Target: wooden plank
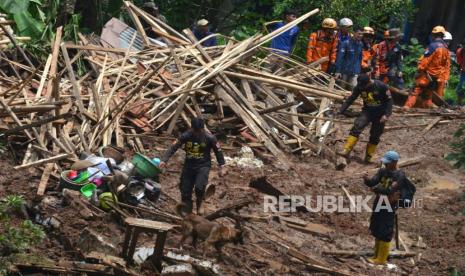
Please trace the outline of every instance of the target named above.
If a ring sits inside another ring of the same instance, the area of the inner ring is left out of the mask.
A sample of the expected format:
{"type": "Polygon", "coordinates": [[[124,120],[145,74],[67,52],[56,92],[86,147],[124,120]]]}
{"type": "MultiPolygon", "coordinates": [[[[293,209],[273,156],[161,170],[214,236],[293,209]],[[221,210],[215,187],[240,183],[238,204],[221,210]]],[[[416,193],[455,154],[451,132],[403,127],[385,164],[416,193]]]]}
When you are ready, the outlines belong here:
{"type": "Polygon", "coordinates": [[[39,120],[29,124],[20,126],[21,127],[16,127],[2,132],[3,135],[7,135],[19,132],[20,131],[31,128],[36,127],[55,121],[63,119],[66,119],[75,115],[74,113],[70,112],[71,113],[67,113],[56,116],[51,117],[39,120]]]}
{"type": "Polygon", "coordinates": [[[341,187],[343,190],[345,194],[348,198],[351,205],[354,209],[356,208],[356,204],[355,201],[348,191],[344,186],[341,186],[341,187]]]}
{"type": "Polygon", "coordinates": [[[22,48],[23,47],[20,47],[15,38],[7,29],[4,25],[0,24],[0,27],[6,35],[11,41],[14,45],[16,49],[20,52],[23,57],[28,65],[32,68],[36,68],[35,67],[26,54],[22,48]]]}
{"type": "Polygon", "coordinates": [[[150,220],[136,218],[132,217],[129,217],[125,219],[125,223],[131,226],[147,229],[157,230],[162,231],[168,231],[174,228],[174,225],[163,222],[150,220]]]}
{"type": "Polygon", "coordinates": [[[69,78],[72,84],[72,88],[73,96],[75,97],[78,108],[81,114],[83,114],[87,113],[87,111],[84,106],[81,96],[81,90],[75,76],[74,71],[70,62],[70,59],[66,48],[63,44],[61,47],[62,52],[65,62],[68,73],[69,78]]]}
{"type": "MultiPolygon", "coordinates": [[[[70,49],[84,50],[93,51],[104,52],[120,54],[125,54],[127,51],[127,49],[112,48],[108,47],[103,47],[92,45],[84,45],[86,46],[70,44],[65,44],[66,49],[70,49]]],[[[132,51],[128,52],[132,55],[135,54],[137,54],[137,52],[130,52],[132,51]]]]}
{"type": "Polygon", "coordinates": [[[247,99],[253,103],[255,100],[249,83],[248,80],[244,79],[241,79],[241,85],[243,90],[245,94],[247,99]]]}
{"type": "MultiPolygon", "coordinates": [[[[286,103],[276,106],[264,109],[258,111],[258,113],[262,115],[265,114],[277,111],[291,107],[299,104],[299,102],[297,101],[292,101],[294,102],[290,102],[286,103]]],[[[296,114],[298,113],[294,112],[292,112],[296,114]]]]}
{"type": "MultiPolygon", "coordinates": [[[[290,116],[291,121],[293,125],[292,128],[292,129],[295,134],[300,135],[299,128],[297,127],[298,119],[296,116],[290,116]]],[[[294,96],[292,93],[288,93],[287,96],[287,102],[290,103],[294,102],[294,96]]],[[[290,111],[293,113],[297,113],[297,109],[295,106],[291,106],[290,111]]]]}
{"type": "Polygon", "coordinates": [[[303,227],[298,225],[296,225],[292,224],[290,223],[285,224],[289,227],[302,232],[314,235],[328,236],[333,230],[320,224],[310,223],[303,227]]]}
{"type": "MultiPolygon", "coordinates": [[[[341,250],[334,250],[332,251],[324,251],[321,253],[328,255],[336,256],[341,257],[352,257],[365,256],[369,256],[373,254],[373,251],[361,251],[341,250]]],[[[413,252],[395,251],[390,251],[389,254],[390,257],[399,258],[413,257],[417,255],[417,254],[413,252]]]]}
{"type": "Polygon", "coordinates": [[[438,123],[440,122],[442,118],[440,117],[436,117],[438,118],[433,119],[425,128],[422,132],[421,135],[423,136],[430,130],[438,123]]]}
{"type": "Polygon", "coordinates": [[[50,163],[48,164],[47,164],[44,170],[40,180],[37,192],[37,195],[41,196],[44,195],[46,187],[50,177],[50,175],[54,168],[54,163],[50,163]]]}
{"type": "Polygon", "coordinates": [[[40,165],[57,161],[68,158],[71,156],[70,154],[66,153],[67,154],[62,154],[48,158],[39,160],[34,162],[28,163],[23,165],[15,166],[14,168],[17,170],[23,169],[31,167],[39,166],[40,165]]]}
{"type": "Polygon", "coordinates": [[[57,76],[56,74],[57,72],[58,64],[57,64],[59,53],[62,35],[62,26],[61,26],[56,29],[55,39],[52,50],[52,57],[50,69],[49,80],[47,84],[47,88],[46,99],[50,99],[52,95],[53,81],[57,76]]]}

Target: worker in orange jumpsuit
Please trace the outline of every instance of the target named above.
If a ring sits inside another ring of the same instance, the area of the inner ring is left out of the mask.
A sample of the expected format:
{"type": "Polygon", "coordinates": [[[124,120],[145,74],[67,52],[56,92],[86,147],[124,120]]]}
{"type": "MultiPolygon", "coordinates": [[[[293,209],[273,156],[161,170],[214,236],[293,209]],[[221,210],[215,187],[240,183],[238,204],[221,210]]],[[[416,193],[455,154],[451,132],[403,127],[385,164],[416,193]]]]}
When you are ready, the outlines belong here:
{"type": "Polygon", "coordinates": [[[316,61],[324,57],[328,57],[330,59],[328,61],[321,64],[321,69],[326,72],[330,73],[329,71],[330,67],[334,67],[335,59],[336,61],[337,43],[337,36],[335,31],[337,27],[337,23],[334,19],[330,18],[325,18],[322,23],[322,28],[316,32],[311,33],[309,37],[308,46],[306,55],[307,63],[311,63],[316,61]]]}
{"type": "Polygon", "coordinates": [[[424,54],[420,59],[417,71],[415,84],[416,86],[409,96],[404,106],[406,108],[413,108],[417,102],[419,96],[423,97],[423,102],[418,104],[418,107],[429,108],[433,106],[432,98],[434,91],[441,99],[444,95],[444,89],[449,78],[451,61],[450,60],[450,53],[443,39],[446,32],[445,28],[441,26],[435,26],[432,31],[432,36],[433,40],[427,48],[424,54]]]}
{"type": "Polygon", "coordinates": [[[402,59],[403,61],[401,45],[399,44],[400,32],[398,29],[391,29],[384,32],[384,40],[377,45],[376,50],[376,73],[375,71],[376,78],[382,81],[387,84],[390,84],[395,87],[402,89],[404,84],[402,73],[402,59]]]}
{"type": "Polygon", "coordinates": [[[373,28],[369,27],[364,27],[363,30],[363,41],[362,58],[362,62],[361,66],[362,68],[362,72],[366,73],[374,71],[375,63],[376,45],[374,45],[374,39],[375,33],[373,28]]]}

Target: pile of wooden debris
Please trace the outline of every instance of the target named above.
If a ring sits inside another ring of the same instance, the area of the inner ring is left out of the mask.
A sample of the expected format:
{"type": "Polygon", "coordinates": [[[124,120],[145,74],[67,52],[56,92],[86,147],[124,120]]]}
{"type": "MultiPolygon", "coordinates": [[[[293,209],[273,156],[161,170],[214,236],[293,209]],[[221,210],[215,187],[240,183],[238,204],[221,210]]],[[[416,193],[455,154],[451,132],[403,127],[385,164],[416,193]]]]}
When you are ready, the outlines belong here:
{"type": "Polygon", "coordinates": [[[2,53],[2,69],[15,73],[13,78],[3,71],[0,80],[0,129],[10,140],[28,147],[21,165],[15,168],[37,167],[43,170],[39,194],[43,194],[48,179],[61,170],[59,161],[75,161],[82,151],[95,152],[100,148],[111,144],[121,147],[129,145],[138,152],[145,151],[140,136],[169,134],[189,126],[189,117],[200,116],[207,120],[207,127],[217,133],[226,133],[236,138],[240,144],[250,146],[258,155],[274,157],[284,169],[289,167],[286,153],[318,154],[335,162],[343,162],[330,147],[325,145],[325,138],[334,131],[333,123],[345,121],[334,119],[332,111],[334,103],[341,101],[350,93],[336,84],[335,79],[315,68],[324,60],[308,65],[279,55],[264,46],[269,41],[318,12],[314,10],[267,35],[258,34],[241,42],[225,36],[226,45],[204,48],[188,28],[181,34],[166,24],[126,1],[126,7],[138,30],[133,29],[117,19],[109,20],[100,37],[81,37],[77,45],[62,41],[62,28],[58,28],[51,53],[43,66],[35,67],[7,29],[0,25],[22,56],[25,64],[13,61],[2,53]],[[277,71],[270,72],[270,56],[284,60],[285,66],[277,71]],[[143,26],[149,26],[159,37],[149,38],[143,26]]]}

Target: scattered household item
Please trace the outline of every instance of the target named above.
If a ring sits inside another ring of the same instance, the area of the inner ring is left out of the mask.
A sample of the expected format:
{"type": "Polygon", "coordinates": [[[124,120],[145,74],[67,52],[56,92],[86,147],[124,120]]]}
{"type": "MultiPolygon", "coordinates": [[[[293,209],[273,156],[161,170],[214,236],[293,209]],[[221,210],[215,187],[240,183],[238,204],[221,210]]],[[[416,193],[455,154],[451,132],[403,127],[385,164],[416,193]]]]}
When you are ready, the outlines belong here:
{"type": "Polygon", "coordinates": [[[84,195],[88,200],[92,195],[92,194],[97,188],[98,187],[94,184],[90,183],[83,186],[80,190],[82,195],[84,195]]]}
{"type": "Polygon", "coordinates": [[[99,202],[102,209],[106,210],[110,210],[111,207],[106,203],[114,204],[113,196],[111,192],[104,192],[106,193],[102,193],[99,197],[99,202]]]}
{"type": "Polygon", "coordinates": [[[112,158],[108,158],[100,157],[93,155],[92,155],[85,159],[95,164],[92,166],[87,168],[87,171],[93,176],[88,179],[91,181],[95,178],[102,178],[103,176],[111,174],[111,170],[108,166],[106,162],[108,160],[110,161],[111,165],[112,166],[116,166],[116,161],[112,158]]]}
{"type": "Polygon", "coordinates": [[[126,189],[125,190],[125,198],[127,203],[132,205],[136,205],[139,204],[140,200],[145,197],[145,183],[140,181],[137,179],[133,178],[129,183],[126,189]]]}
{"type": "Polygon", "coordinates": [[[81,182],[82,181],[81,177],[75,178],[75,180],[69,179],[68,177],[68,173],[69,175],[71,171],[70,170],[66,170],[62,172],[60,176],[60,185],[61,189],[67,188],[68,189],[78,191],[85,185],[89,183],[87,181],[81,182]]]}
{"type": "Polygon", "coordinates": [[[102,185],[103,184],[103,180],[100,178],[95,178],[92,180],[92,184],[93,183],[98,187],[102,185]]]}
{"type": "Polygon", "coordinates": [[[81,171],[76,178],[72,179],[75,183],[79,184],[81,183],[88,182],[89,179],[91,175],[87,170],[85,171],[81,171]]]}
{"type": "Polygon", "coordinates": [[[159,166],[161,162],[162,161],[158,158],[153,158],[152,161],[158,168],[159,166]]]}
{"type": "Polygon", "coordinates": [[[124,173],[128,175],[132,175],[135,168],[135,167],[130,161],[126,160],[124,160],[124,161],[119,164],[118,164],[117,168],[124,173]]]}
{"type": "Polygon", "coordinates": [[[113,146],[109,145],[108,146],[102,147],[99,150],[99,155],[100,157],[111,158],[118,164],[124,161],[124,152],[123,150],[113,146]]]}
{"type": "Polygon", "coordinates": [[[136,168],[136,172],[140,175],[145,178],[149,178],[156,179],[161,172],[161,170],[147,157],[139,153],[137,153],[133,156],[132,163],[136,168]]]}
{"type": "Polygon", "coordinates": [[[156,238],[155,250],[152,256],[147,259],[152,262],[159,271],[163,270],[161,264],[165,242],[168,232],[175,226],[170,224],[162,222],[129,217],[125,219],[126,229],[125,242],[124,240],[122,256],[128,264],[134,263],[133,258],[138,237],[140,233],[154,233],[157,235],[156,238]]]}
{"type": "Polygon", "coordinates": [[[70,170],[67,174],[68,179],[72,180],[77,178],[78,176],[78,171],[74,170],[70,170]]]}
{"type": "Polygon", "coordinates": [[[153,202],[157,202],[160,197],[161,193],[161,185],[157,182],[151,179],[147,178],[148,179],[144,179],[145,189],[146,198],[153,202]]]}
{"type": "Polygon", "coordinates": [[[93,165],[95,164],[88,160],[81,160],[77,161],[72,165],[70,169],[72,170],[79,171],[84,170],[90,167],[95,166],[93,165]]]}

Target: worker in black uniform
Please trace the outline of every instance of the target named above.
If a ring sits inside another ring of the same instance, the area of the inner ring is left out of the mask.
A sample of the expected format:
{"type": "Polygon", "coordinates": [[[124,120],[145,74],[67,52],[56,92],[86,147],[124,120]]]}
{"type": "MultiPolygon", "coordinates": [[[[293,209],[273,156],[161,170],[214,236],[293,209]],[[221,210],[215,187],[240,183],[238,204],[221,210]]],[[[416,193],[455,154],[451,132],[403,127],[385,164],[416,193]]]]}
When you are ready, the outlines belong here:
{"type": "Polygon", "coordinates": [[[369,142],[366,149],[365,162],[371,162],[377,146],[380,141],[380,137],[384,130],[385,123],[391,115],[393,102],[388,86],[382,82],[377,80],[372,80],[369,74],[363,74],[358,77],[357,84],[354,88],[352,93],[348,99],[341,106],[339,113],[344,114],[348,107],[360,96],[363,98],[363,105],[362,112],[356,120],[345,145],[342,154],[344,157],[348,157],[358,140],[359,136],[367,125],[371,123],[370,135],[369,142]]]}
{"type": "Polygon", "coordinates": [[[397,164],[400,157],[398,153],[394,151],[387,151],[381,161],[386,166],[380,169],[375,176],[370,179],[367,174],[363,178],[366,185],[371,188],[376,195],[373,206],[373,210],[370,221],[370,229],[371,233],[375,238],[375,244],[374,257],[367,260],[375,264],[385,264],[389,255],[390,243],[393,237],[395,222],[395,213],[398,207],[401,191],[406,183],[407,179],[404,172],[397,169],[397,164]]]}
{"type": "Polygon", "coordinates": [[[219,165],[219,176],[223,176],[225,172],[223,168],[225,162],[223,154],[219,144],[215,136],[206,132],[204,126],[204,121],[199,118],[193,118],[191,122],[191,129],[184,133],[176,140],[164,154],[160,164],[160,168],[164,168],[166,163],[175,152],[182,146],[186,153],[185,161],[181,175],[180,186],[181,198],[187,209],[186,212],[192,212],[193,203],[192,202],[192,193],[195,187],[197,214],[202,215],[203,213],[202,202],[204,198],[205,191],[208,181],[209,173],[211,166],[211,150],[213,150],[219,165]]]}

